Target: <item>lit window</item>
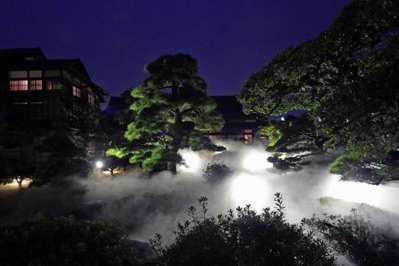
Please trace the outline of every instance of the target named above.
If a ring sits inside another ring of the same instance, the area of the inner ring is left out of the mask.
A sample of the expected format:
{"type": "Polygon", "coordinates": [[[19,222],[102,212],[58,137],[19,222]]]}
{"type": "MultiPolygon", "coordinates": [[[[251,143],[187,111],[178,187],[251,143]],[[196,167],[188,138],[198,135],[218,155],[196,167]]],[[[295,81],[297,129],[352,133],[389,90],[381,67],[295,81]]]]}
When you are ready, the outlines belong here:
{"type": "Polygon", "coordinates": [[[42,82],[43,84],[42,80],[30,80],[30,90],[41,90],[43,89],[42,82]]]}
{"type": "Polygon", "coordinates": [[[47,83],[47,90],[53,90],[57,89],[60,83],[57,81],[52,80],[48,80],[47,83]]]}
{"type": "Polygon", "coordinates": [[[10,90],[13,91],[28,91],[28,80],[10,80],[9,84],[10,86],[10,90]]]}
{"type": "Polygon", "coordinates": [[[95,106],[96,97],[91,88],[89,86],[88,89],[88,102],[91,106],[95,106]]]}
{"type": "Polygon", "coordinates": [[[28,78],[28,72],[26,71],[10,71],[9,73],[9,77],[12,79],[21,79],[28,78]]]}
{"type": "Polygon", "coordinates": [[[75,86],[72,87],[72,92],[73,96],[78,97],[80,98],[81,96],[81,89],[75,86]]]}

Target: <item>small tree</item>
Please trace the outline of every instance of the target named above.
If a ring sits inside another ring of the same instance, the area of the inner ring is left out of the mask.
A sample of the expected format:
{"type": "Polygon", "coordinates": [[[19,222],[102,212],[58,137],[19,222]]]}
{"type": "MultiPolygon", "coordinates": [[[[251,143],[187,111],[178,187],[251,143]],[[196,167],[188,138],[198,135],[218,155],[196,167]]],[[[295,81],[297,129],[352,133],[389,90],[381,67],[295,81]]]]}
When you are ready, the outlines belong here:
{"type": "Polygon", "coordinates": [[[198,74],[197,60],[188,55],[179,54],[162,56],[145,67],[150,77],[145,80],[141,86],[132,90],[131,95],[133,99],[130,109],[133,113],[132,121],[128,126],[124,136],[129,144],[124,147],[118,147],[107,150],[107,155],[120,158],[128,156],[131,164],[137,164],[146,170],[166,169],[176,173],[176,164],[181,161],[178,151],[183,148],[190,148],[194,150],[207,149],[217,149],[204,134],[209,131],[216,131],[221,129],[223,125],[223,120],[216,110],[216,104],[207,94],[206,82],[198,74]]]}
{"type": "Polygon", "coordinates": [[[0,183],[8,183],[15,180],[21,188],[24,178],[28,177],[33,178],[36,168],[29,149],[24,149],[25,147],[29,147],[33,141],[33,136],[25,131],[20,131],[3,123],[3,125],[0,124],[0,183]],[[7,154],[6,150],[10,151],[7,154]]]}
{"type": "Polygon", "coordinates": [[[43,138],[43,140],[37,145],[36,150],[39,153],[46,153],[51,155],[47,161],[39,163],[35,174],[37,178],[44,179],[60,176],[65,176],[75,174],[81,174],[86,175],[91,168],[89,163],[87,160],[87,151],[84,144],[84,139],[80,136],[78,132],[72,129],[58,129],[51,132],[43,138]]]}

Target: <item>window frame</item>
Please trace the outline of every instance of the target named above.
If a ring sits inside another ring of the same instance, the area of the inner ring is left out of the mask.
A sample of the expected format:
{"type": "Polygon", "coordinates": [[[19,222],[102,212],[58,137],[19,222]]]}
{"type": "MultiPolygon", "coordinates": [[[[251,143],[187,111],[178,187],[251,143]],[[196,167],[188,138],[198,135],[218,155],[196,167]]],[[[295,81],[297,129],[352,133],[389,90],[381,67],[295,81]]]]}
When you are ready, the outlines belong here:
{"type": "Polygon", "coordinates": [[[29,79],[10,79],[9,82],[9,90],[13,92],[29,91],[29,79]]]}
{"type": "Polygon", "coordinates": [[[16,92],[42,91],[44,89],[43,70],[39,69],[29,69],[25,70],[10,70],[8,71],[9,81],[9,91],[16,92]],[[25,73],[25,75],[14,75],[19,72],[20,73],[25,73]],[[32,73],[32,78],[31,76],[32,73]]]}
{"type": "Polygon", "coordinates": [[[82,92],[81,88],[78,87],[74,85],[72,87],[72,95],[73,97],[82,98],[82,92]]]}

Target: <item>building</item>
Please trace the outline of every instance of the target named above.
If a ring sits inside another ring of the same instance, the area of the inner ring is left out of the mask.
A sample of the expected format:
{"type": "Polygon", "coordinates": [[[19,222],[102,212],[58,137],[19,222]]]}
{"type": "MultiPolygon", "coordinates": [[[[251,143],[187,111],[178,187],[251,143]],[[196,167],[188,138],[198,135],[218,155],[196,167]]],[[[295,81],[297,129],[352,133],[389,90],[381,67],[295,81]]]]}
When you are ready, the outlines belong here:
{"type": "MultiPolygon", "coordinates": [[[[209,137],[213,140],[232,140],[241,141],[249,144],[253,142],[257,131],[258,125],[256,117],[244,114],[243,109],[236,96],[211,96],[217,104],[217,109],[222,115],[225,121],[225,124],[223,128],[220,132],[208,132],[209,137]]],[[[124,97],[111,97],[108,107],[104,110],[104,117],[106,118],[108,131],[112,129],[110,135],[113,143],[121,143],[123,136],[123,131],[126,130],[129,116],[127,112],[128,105],[124,97]]]]}
{"type": "Polygon", "coordinates": [[[99,120],[101,103],[105,94],[104,90],[93,82],[84,65],[79,59],[48,59],[40,48],[30,49],[0,49],[0,125],[3,129],[0,145],[1,156],[10,156],[17,160],[26,161],[26,157],[33,161],[45,161],[51,154],[44,155],[36,149],[44,139],[55,132],[67,131],[79,136],[89,155],[94,155],[95,149],[95,133],[99,120]],[[22,135],[27,135],[30,139],[29,144],[18,142],[18,138],[22,140],[22,135]]]}
{"type": "Polygon", "coordinates": [[[99,107],[100,102],[103,101],[104,91],[92,81],[85,67],[79,59],[71,59],[53,60],[47,59],[40,48],[34,48],[32,49],[6,49],[0,50],[0,111],[2,118],[11,121],[16,121],[33,126],[45,126],[57,127],[61,122],[66,123],[73,127],[83,129],[88,129],[98,123],[99,107]]]}
{"type": "Polygon", "coordinates": [[[242,104],[238,101],[237,96],[211,96],[215,101],[217,105],[217,109],[222,115],[225,121],[225,124],[223,128],[220,132],[209,132],[209,135],[212,140],[223,139],[240,141],[249,144],[253,143],[257,132],[258,124],[256,117],[252,115],[248,115],[244,114],[242,104]]]}

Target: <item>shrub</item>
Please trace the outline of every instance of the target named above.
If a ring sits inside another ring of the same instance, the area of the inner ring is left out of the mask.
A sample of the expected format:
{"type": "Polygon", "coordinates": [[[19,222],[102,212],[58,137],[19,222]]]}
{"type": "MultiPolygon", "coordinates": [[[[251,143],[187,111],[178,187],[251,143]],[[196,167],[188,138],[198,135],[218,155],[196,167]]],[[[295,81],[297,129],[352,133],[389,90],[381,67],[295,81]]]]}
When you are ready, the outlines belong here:
{"type": "Polygon", "coordinates": [[[205,170],[204,171],[204,177],[207,181],[208,182],[212,183],[216,183],[222,180],[232,173],[232,170],[227,166],[223,164],[216,163],[214,164],[208,164],[205,170]]]}
{"type": "Polygon", "coordinates": [[[344,173],[354,169],[360,165],[360,156],[354,153],[349,153],[340,156],[333,161],[333,162],[330,166],[330,173],[334,174],[338,174],[340,175],[344,174],[344,173]]]}
{"type": "Polygon", "coordinates": [[[334,258],[329,252],[326,246],[322,241],[315,239],[312,232],[305,232],[301,225],[292,225],[286,222],[284,216],[284,208],[280,194],[276,194],[276,210],[265,209],[261,214],[257,214],[249,205],[243,208],[237,208],[235,212],[231,210],[226,214],[213,217],[207,217],[207,198],[200,199],[201,208],[198,212],[193,206],[189,211],[190,218],[182,224],[178,224],[175,241],[170,246],[163,246],[159,235],[151,241],[154,248],[160,256],[160,261],[166,265],[293,265],[334,265],[334,258]]]}
{"type": "Polygon", "coordinates": [[[389,228],[382,229],[372,225],[365,220],[354,211],[351,215],[343,217],[341,216],[332,216],[314,217],[303,221],[311,228],[317,230],[340,252],[347,256],[354,264],[365,266],[380,266],[378,265],[391,266],[398,265],[399,259],[399,235],[389,228]]]}
{"type": "Polygon", "coordinates": [[[15,266],[24,265],[39,266],[56,265],[60,266],[73,265],[119,265],[123,266],[134,265],[140,265],[140,259],[137,253],[130,245],[124,230],[116,226],[109,223],[96,221],[79,221],[72,218],[67,218],[49,219],[42,217],[37,217],[32,221],[24,224],[11,226],[0,226],[0,265],[15,266]]]}
{"type": "Polygon", "coordinates": [[[280,130],[276,127],[272,125],[266,127],[264,127],[260,129],[260,136],[262,137],[266,137],[268,140],[268,149],[274,149],[278,143],[279,141],[283,136],[283,135],[280,130]]]}

